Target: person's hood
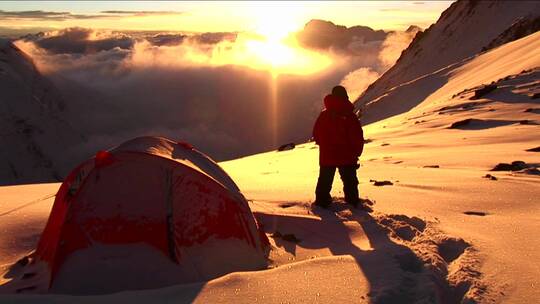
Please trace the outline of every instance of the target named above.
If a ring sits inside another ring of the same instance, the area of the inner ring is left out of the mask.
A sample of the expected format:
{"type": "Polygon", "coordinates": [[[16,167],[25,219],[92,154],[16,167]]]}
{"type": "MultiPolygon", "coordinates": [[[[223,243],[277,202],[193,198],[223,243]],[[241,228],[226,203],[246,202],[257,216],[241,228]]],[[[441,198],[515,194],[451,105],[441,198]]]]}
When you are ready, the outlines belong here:
{"type": "Polygon", "coordinates": [[[324,103],[325,107],[327,110],[331,110],[341,112],[353,111],[354,108],[353,104],[346,99],[338,96],[333,95],[329,94],[331,95],[327,95],[324,99],[324,103]]]}

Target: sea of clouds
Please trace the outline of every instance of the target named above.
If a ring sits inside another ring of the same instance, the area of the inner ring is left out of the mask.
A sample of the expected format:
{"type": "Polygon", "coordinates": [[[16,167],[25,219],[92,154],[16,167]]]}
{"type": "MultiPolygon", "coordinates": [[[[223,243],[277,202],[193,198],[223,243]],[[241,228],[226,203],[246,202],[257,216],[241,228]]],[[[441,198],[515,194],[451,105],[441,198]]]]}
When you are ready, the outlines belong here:
{"type": "MultiPolygon", "coordinates": [[[[133,137],[144,135],[158,135],[189,142],[219,161],[274,149],[281,144],[289,142],[302,142],[310,139],[312,125],[322,107],[322,98],[336,85],[341,83],[347,87],[352,101],[371,83],[394,63],[415,35],[416,31],[379,33],[369,39],[351,34],[337,36],[311,30],[310,35],[300,32],[295,35],[306,50],[319,53],[331,59],[331,64],[320,71],[307,75],[281,74],[276,77],[269,70],[255,68],[243,57],[246,41],[254,38],[246,33],[169,33],[94,30],[83,28],[70,28],[21,37],[15,44],[31,56],[41,72],[53,80],[67,103],[68,119],[75,128],[88,139],[75,149],[91,155],[97,150],[109,148],[133,137]]],[[[332,26],[342,32],[344,27],[326,24],[332,31],[332,26]]]]}

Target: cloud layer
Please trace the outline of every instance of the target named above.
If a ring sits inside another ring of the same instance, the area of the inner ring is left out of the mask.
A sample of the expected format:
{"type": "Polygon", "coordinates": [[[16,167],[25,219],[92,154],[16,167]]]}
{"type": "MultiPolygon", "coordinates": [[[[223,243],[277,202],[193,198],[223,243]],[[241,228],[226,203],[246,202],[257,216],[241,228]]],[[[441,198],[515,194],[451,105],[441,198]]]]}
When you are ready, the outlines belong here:
{"type": "Polygon", "coordinates": [[[43,11],[44,10],[17,11],[8,11],[0,10],[0,19],[9,20],[30,20],[53,21],[59,21],[83,19],[98,19],[105,18],[109,19],[118,18],[160,15],[179,15],[184,14],[183,12],[171,11],[103,11],[98,14],[76,14],[69,12],[43,11]]]}
{"type": "Polygon", "coordinates": [[[318,52],[331,59],[331,65],[321,71],[308,75],[276,75],[267,70],[254,68],[244,63],[246,55],[246,35],[242,33],[208,33],[191,35],[176,33],[126,33],[99,31],[78,28],[72,28],[27,37],[16,44],[30,54],[40,69],[50,77],[61,90],[67,102],[71,123],[87,136],[88,141],[73,149],[89,156],[97,150],[110,147],[136,136],[147,135],[159,135],[190,142],[219,161],[272,149],[286,142],[300,142],[310,138],[312,125],[322,106],[322,99],[335,84],[344,83],[355,97],[387,68],[388,61],[396,60],[393,42],[387,39],[383,40],[351,39],[318,52]]]}

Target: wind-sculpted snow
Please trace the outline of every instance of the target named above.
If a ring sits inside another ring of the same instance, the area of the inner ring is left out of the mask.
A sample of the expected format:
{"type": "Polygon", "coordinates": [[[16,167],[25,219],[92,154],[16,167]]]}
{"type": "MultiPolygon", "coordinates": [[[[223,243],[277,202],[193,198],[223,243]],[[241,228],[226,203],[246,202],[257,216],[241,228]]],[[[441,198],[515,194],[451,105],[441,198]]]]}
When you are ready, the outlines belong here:
{"type": "Polygon", "coordinates": [[[310,209],[309,205],[298,203],[282,211],[268,214],[266,208],[272,205],[259,202],[255,205],[262,209],[256,216],[268,234],[291,234],[300,240],[295,243],[273,236],[274,251],[270,254],[276,268],[289,264],[323,257],[328,255],[341,256],[352,256],[364,274],[371,290],[366,298],[373,303],[456,303],[481,300],[474,296],[478,290],[485,287],[479,271],[481,263],[477,252],[464,240],[447,236],[436,228],[434,224],[415,217],[410,218],[403,215],[371,215],[341,206],[334,207],[330,210],[310,209]],[[310,216],[301,216],[302,212],[307,212],[310,216]],[[447,281],[447,276],[451,276],[453,281],[447,281]]]}
{"type": "MultiPolygon", "coordinates": [[[[125,301],[137,294],[140,300],[153,296],[155,300],[190,299],[196,303],[207,301],[223,303],[233,300],[240,303],[247,303],[258,299],[263,302],[284,301],[301,301],[306,296],[312,296],[323,302],[340,299],[345,302],[380,303],[405,300],[410,303],[457,303],[466,299],[477,301],[478,290],[485,287],[479,271],[480,261],[476,252],[466,241],[443,234],[431,223],[416,217],[401,215],[371,215],[339,205],[329,210],[313,209],[306,203],[291,203],[286,207],[270,202],[256,201],[251,204],[257,219],[267,235],[275,235],[279,232],[296,237],[295,242],[274,236],[271,241],[273,248],[270,255],[272,262],[269,270],[247,273],[238,272],[207,282],[204,288],[197,284],[177,285],[168,288],[143,291],[133,291],[99,296],[100,302],[125,301]],[[333,283],[346,287],[328,289],[333,283]]],[[[97,245],[87,250],[83,250],[69,258],[53,287],[62,293],[81,294],[95,293],[103,294],[108,292],[102,288],[92,289],[94,277],[102,277],[101,282],[115,290],[120,286],[133,286],[135,279],[137,284],[149,288],[169,285],[173,282],[188,281],[201,276],[214,277],[221,269],[212,263],[213,256],[200,256],[199,252],[210,253],[207,249],[188,248],[183,252],[187,258],[179,265],[174,265],[151,247],[136,244],[129,246],[97,245]],[[71,275],[83,273],[89,282],[84,285],[75,285],[68,279],[71,275]],[[145,281],[144,272],[160,273],[160,281],[145,281]],[[128,266],[149,260],[153,260],[152,264],[136,268],[128,266]],[[101,256],[99,265],[90,265],[84,262],[101,256]],[[125,269],[131,269],[132,273],[127,274],[125,269]],[[211,269],[204,265],[214,265],[211,269]]],[[[19,280],[20,284],[4,283],[0,288],[3,294],[0,299],[20,303],[34,300],[39,298],[21,296],[13,297],[5,294],[33,292],[23,287],[39,284],[45,269],[31,260],[12,265],[4,275],[4,279],[19,280]]],[[[221,241],[215,252],[234,252],[227,267],[234,263],[246,264],[249,256],[243,257],[242,244],[230,244],[234,250],[225,249],[221,241]]],[[[64,295],[40,295],[39,300],[42,304],[51,301],[69,301],[74,299],[64,295]]],[[[82,302],[91,298],[78,297],[82,302]]],[[[486,300],[485,291],[481,299],[486,300]]]]}

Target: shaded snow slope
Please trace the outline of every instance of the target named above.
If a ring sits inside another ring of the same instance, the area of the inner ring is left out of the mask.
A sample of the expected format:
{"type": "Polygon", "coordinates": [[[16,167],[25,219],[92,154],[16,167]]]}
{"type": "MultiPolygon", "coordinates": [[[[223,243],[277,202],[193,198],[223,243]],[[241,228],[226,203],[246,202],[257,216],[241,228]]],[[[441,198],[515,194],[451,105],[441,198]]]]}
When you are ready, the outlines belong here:
{"type": "MultiPolygon", "coordinates": [[[[540,32],[533,34],[490,51],[453,64],[447,67],[408,82],[403,83],[389,90],[383,95],[369,102],[366,109],[367,121],[374,117],[381,117],[397,115],[415,108],[438,107],[441,103],[445,103],[456,94],[464,90],[499,80],[507,76],[516,74],[540,66],[540,32]]],[[[510,95],[506,98],[513,99],[510,95]]]]}
{"type": "MultiPolygon", "coordinates": [[[[371,101],[383,95],[388,91],[397,86],[455,63],[478,53],[495,39],[512,26],[515,22],[523,19],[532,20],[540,16],[540,2],[536,1],[468,1],[462,0],[454,3],[442,14],[438,21],[424,32],[420,32],[403,53],[395,65],[368,88],[359,99],[355,101],[356,107],[360,108],[371,101]]],[[[384,109],[371,110],[374,105],[366,110],[365,123],[370,123],[397,114],[396,112],[391,110],[385,113],[384,109]]],[[[432,93],[437,89],[433,88],[432,93]]]]}
{"type": "Polygon", "coordinates": [[[64,118],[65,104],[54,86],[38,72],[31,59],[8,40],[0,40],[0,127],[2,134],[0,138],[0,184],[9,184],[59,180],[77,160],[67,159],[66,155],[72,156],[69,151],[73,144],[81,142],[82,138],[71,127],[64,118]]]}

